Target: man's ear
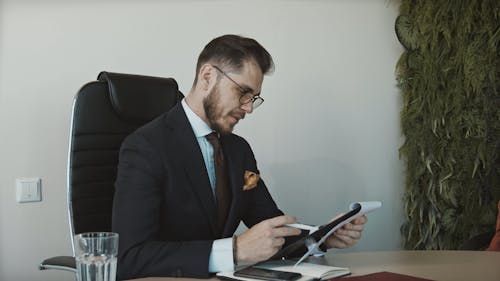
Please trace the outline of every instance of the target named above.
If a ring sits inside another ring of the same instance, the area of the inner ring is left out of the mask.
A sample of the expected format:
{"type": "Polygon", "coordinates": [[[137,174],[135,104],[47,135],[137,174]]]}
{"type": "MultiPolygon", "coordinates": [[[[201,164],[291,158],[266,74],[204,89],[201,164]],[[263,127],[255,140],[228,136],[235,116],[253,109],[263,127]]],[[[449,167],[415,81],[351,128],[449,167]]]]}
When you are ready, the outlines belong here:
{"type": "Polygon", "coordinates": [[[216,78],[217,78],[214,72],[214,68],[209,64],[205,64],[200,67],[200,69],[198,73],[198,80],[202,89],[205,91],[209,91],[213,88],[216,83],[216,78]]]}

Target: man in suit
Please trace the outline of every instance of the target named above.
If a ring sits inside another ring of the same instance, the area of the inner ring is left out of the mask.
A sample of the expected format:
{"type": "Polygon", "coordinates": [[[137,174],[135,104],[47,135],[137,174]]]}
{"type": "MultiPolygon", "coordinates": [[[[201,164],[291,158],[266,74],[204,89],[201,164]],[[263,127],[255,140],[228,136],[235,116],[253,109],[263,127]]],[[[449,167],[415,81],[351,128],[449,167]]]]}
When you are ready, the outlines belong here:
{"type": "MultiPolygon", "coordinates": [[[[284,214],[279,210],[261,179],[252,150],[244,139],[232,133],[234,126],[264,101],[260,96],[263,76],[273,69],[273,62],[269,53],[255,40],[235,35],[224,35],[209,42],[199,56],[193,85],[187,96],[173,108],[127,137],[121,147],[113,210],[113,231],[119,233],[118,280],[150,276],[164,276],[206,278],[215,272],[232,270],[235,264],[243,262],[256,262],[268,259],[293,237],[302,234],[300,230],[284,225],[296,222],[294,218],[284,214]],[[233,235],[241,220],[250,229],[238,236],[233,235]]],[[[362,217],[338,231],[327,240],[326,246],[341,248],[352,246],[357,242],[367,218],[362,217]]]]}

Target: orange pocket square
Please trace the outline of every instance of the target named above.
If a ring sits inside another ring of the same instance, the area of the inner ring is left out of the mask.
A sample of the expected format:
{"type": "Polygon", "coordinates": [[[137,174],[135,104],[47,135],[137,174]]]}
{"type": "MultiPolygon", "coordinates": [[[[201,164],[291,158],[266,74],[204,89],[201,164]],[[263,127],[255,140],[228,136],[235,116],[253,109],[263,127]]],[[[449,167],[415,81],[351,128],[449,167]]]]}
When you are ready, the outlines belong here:
{"type": "Polygon", "coordinates": [[[252,189],[257,186],[257,184],[260,178],[260,175],[254,172],[246,170],[244,174],[244,181],[243,190],[248,190],[252,189]]]}

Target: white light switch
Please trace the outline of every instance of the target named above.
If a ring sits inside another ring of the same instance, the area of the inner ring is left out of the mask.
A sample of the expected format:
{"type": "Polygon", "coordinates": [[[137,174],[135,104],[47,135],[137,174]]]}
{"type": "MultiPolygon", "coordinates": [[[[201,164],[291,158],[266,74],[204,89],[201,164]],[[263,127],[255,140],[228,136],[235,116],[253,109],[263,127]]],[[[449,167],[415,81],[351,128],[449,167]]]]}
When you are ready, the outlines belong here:
{"type": "Polygon", "coordinates": [[[16,179],[16,201],[20,203],[41,201],[41,178],[22,178],[20,179],[16,179]]]}

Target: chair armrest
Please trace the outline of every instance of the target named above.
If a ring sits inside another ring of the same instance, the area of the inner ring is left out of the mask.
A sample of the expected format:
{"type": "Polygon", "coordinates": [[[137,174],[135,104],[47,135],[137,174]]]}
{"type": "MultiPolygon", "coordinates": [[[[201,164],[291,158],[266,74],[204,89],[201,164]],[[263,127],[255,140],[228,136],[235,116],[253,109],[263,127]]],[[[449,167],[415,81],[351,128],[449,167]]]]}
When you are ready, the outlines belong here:
{"type": "Polygon", "coordinates": [[[64,270],[74,272],[76,272],[76,262],[74,257],[70,256],[55,256],[57,257],[52,257],[44,260],[39,266],[39,270],[53,269],[64,270]]]}

